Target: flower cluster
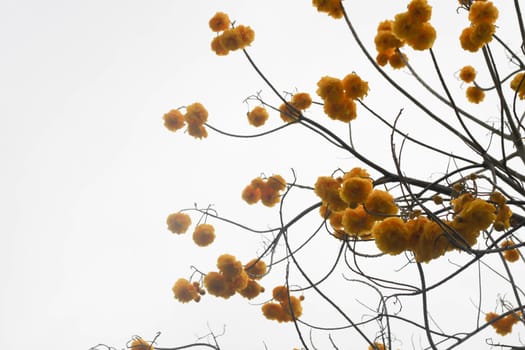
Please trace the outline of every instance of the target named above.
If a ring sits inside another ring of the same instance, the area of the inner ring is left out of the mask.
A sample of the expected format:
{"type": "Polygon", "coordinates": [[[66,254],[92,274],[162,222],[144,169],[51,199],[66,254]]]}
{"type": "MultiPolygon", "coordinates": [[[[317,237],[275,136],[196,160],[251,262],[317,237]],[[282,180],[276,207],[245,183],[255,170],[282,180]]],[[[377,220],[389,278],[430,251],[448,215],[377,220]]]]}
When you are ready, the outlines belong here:
{"type": "Polygon", "coordinates": [[[398,209],[394,202],[394,198],[387,192],[373,188],[373,183],[368,173],[363,169],[357,167],[344,174],[344,176],[336,179],[328,176],[323,176],[319,177],[314,186],[314,192],[320,197],[323,202],[321,209],[321,215],[325,218],[329,219],[330,224],[334,228],[336,237],[342,238],[346,235],[364,238],[369,236],[375,222],[389,216],[397,213],[398,209]]]}
{"type": "Polygon", "coordinates": [[[326,13],[330,16],[336,19],[339,19],[343,17],[343,10],[341,2],[341,0],[313,0],[312,3],[314,7],[316,7],[319,12],[324,12],[326,13]]]}
{"type": "MultiPolygon", "coordinates": [[[[232,296],[237,292],[242,296],[248,299],[253,299],[265,290],[256,280],[249,275],[242,263],[233,256],[229,254],[222,254],[217,261],[218,272],[212,271],[205,275],[204,280],[204,285],[209,294],[227,299],[232,296]]],[[[248,263],[246,266],[251,267],[248,263]]]]}
{"type": "Polygon", "coordinates": [[[302,307],[301,302],[303,299],[302,297],[298,298],[290,295],[287,287],[283,286],[278,286],[273,289],[273,299],[277,302],[270,302],[262,305],[262,312],[265,317],[270,320],[275,320],[279,322],[290,322],[298,318],[302,315],[302,307]]]}
{"type": "Polygon", "coordinates": [[[415,50],[425,50],[431,48],[436,38],[436,32],[433,26],[428,22],[431,18],[432,8],[427,2],[426,0],[413,0],[409,3],[407,11],[397,14],[392,24],[392,33],[399,39],[405,42],[415,50]]]}
{"type": "Polygon", "coordinates": [[[400,53],[398,49],[404,45],[405,43],[394,34],[392,30],[393,25],[393,21],[389,20],[385,20],[378,25],[376,35],[374,40],[377,52],[376,61],[378,65],[385,66],[388,62],[392,68],[399,69],[405,66],[405,63],[408,59],[406,55],[400,53]]]}
{"type": "Polygon", "coordinates": [[[510,84],[511,89],[515,91],[520,99],[525,99],[525,73],[523,72],[522,72],[515,75],[510,84]]]}
{"type": "Polygon", "coordinates": [[[172,288],[174,294],[174,298],[178,300],[179,302],[183,303],[187,303],[191,301],[199,302],[202,292],[198,283],[198,282],[192,283],[186,279],[180,277],[175,283],[172,288]]]}
{"type": "Polygon", "coordinates": [[[174,132],[182,128],[187,123],[187,132],[192,136],[200,139],[208,137],[207,131],[204,126],[208,117],[208,112],[201,103],[196,102],[186,107],[186,113],[184,114],[178,110],[171,110],[163,116],[165,127],[170,131],[174,132]]]}
{"type": "Polygon", "coordinates": [[[520,319],[518,314],[511,313],[501,318],[498,318],[501,316],[493,312],[490,312],[485,315],[485,320],[488,322],[492,322],[491,325],[495,330],[500,335],[504,336],[512,332],[513,325],[517,323],[520,319]]]}
{"type": "Polygon", "coordinates": [[[356,73],[352,73],[345,76],[342,80],[328,76],[322,77],[317,84],[318,88],[316,92],[324,101],[324,111],[331,119],[338,120],[348,123],[357,117],[355,99],[362,99],[368,94],[368,83],[360,78],[356,73]]]}
{"type": "Polygon", "coordinates": [[[301,92],[293,95],[291,101],[287,102],[281,104],[279,108],[280,116],[283,121],[288,123],[299,120],[301,116],[300,111],[305,110],[311,106],[312,102],[311,96],[307,93],[301,92]]]}
{"type": "Polygon", "coordinates": [[[460,44],[463,49],[471,52],[475,52],[491,41],[496,27],[494,24],[498,17],[499,13],[497,9],[491,1],[476,1],[470,6],[469,13],[470,26],[465,28],[460,35],[460,44]]]}
{"type": "Polygon", "coordinates": [[[267,207],[272,207],[279,202],[281,196],[280,192],[286,188],[286,182],[282,176],[278,175],[273,175],[265,180],[260,177],[253,179],[250,184],[246,186],[242,192],[242,199],[249,204],[254,204],[260,201],[267,207]]]}
{"type": "Polygon", "coordinates": [[[234,51],[239,49],[243,49],[248,46],[253,42],[255,34],[253,30],[249,26],[239,25],[235,27],[229,28],[230,21],[228,15],[219,11],[210,19],[209,24],[211,30],[220,34],[213,38],[211,44],[211,48],[217,55],[222,56],[227,55],[230,51],[234,51]]]}

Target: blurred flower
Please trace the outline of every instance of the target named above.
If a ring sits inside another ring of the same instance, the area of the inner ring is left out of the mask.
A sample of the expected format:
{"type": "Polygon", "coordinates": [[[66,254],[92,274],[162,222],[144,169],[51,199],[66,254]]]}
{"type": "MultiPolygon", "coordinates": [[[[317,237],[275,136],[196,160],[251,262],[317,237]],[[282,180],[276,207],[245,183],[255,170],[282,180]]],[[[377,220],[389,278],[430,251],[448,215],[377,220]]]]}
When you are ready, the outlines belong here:
{"type": "Polygon", "coordinates": [[[210,29],[215,32],[219,32],[228,29],[230,22],[228,15],[222,12],[218,12],[210,19],[209,24],[210,29]]]}
{"type": "Polygon", "coordinates": [[[175,283],[172,288],[174,294],[174,298],[178,300],[182,303],[186,303],[193,300],[199,295],[197,290],[193,284],[186,279],[180,277],[175,283]]]}
{"type": "Polygon", "coordinates": [[[485,95],[484,91],[475,86],[471,86],[467,88],[466,93],[467,98],[469,102],[477,104],[483,101],[485,96],[485,95]]]}
{"type": "Polygon", "coordinates": [[[209,245],[214,241],[215,237],[214,227],[212,225],[208,224],[201,224],[197,226],[196,227],[193,233],[193,239],[196,244],[201,247],[204,247],[209,245]]]}
{"type": "Polygon", "coordinates": [[[267,111],[264,107],[260,106],[257,106],[251,110],[247,115],[249,123],[254,126],[257,127],[264,125],[266,121],[269,117],[269,115],[267,111]]]}
{"type": "Polygon", "coordinates": [[[378,248],[384,253],[392,255],[397,255],[404,251],[409,247],[410,237],[410,233],[402,219],[397,217],[389,217],[375,224],[372,230],[373,237],[378,248]]]}
{"type": "Polygon", "coordinates": [[[191,224],[191,219],[188,214],[183,213],[179,212],[177,213],[173,213],[168,216],[166,222],[168,226],[168,230],[169,230],[174,233],[180,234],[185,233],[191,224]]]}
{"type": "Polygon", "coordinates": [[[461,68],[459,75],[460,79],[465,82],[468,83],[473,82],[476,76],[476,72],[474,68],[472,66],[468,65],[461,68]]]}
{"type": "Polygon", "coordinates": [[[184,115],[179,110],[175,109],[174,109],[165,114],[164,114],[163,118],[164,122],[164,126],[169,130],[173,132],[174,132],[180,129],[184,126],[184,115]]]}

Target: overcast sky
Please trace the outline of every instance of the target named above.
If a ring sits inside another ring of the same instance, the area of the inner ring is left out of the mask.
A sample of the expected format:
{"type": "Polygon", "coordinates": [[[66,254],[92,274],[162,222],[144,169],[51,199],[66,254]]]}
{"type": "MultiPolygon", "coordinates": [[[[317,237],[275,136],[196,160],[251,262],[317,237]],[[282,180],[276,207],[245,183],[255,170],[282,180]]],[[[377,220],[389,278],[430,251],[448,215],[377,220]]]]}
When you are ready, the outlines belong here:
{"type": "MultiPolygon", "coordinates": [[[[294,0],[246,1],[112,0],[72,1],[1,0],[0,5],[0,157],[0,208],[2,223],[0,265],[0,345],[4,348],[31,349],[86,349],[101,342],[121,349],[134,333],[150,340],[160,330],[159,345],[172,346],[189,343],[212,330],[218,333],[227,327],[221,342],[228,350],[243,347],[262,349],[264,340],[270,349],[282,349],[300,345],[292,334],[293,325],[278,325],[263,319],[258,308],[237,297],[226,302],[208,296],[200,304],[184,305],[174,302],[170,288],[176,279],[191,275],[190,264],[207,271],[213,269],[216,257],[226,251],[246,261],[261,251],[262,238],[223,226],[213,246],[198,250],[188,236],[174,236],[166,230],[165,219],[168,214],[183,208],[213,204],[223,215],[263,229],[277,218],[268,208],[249,208],[239,200],[242,188],[255,176],[278,172],[290,180],[292,167],[297,171],[301,183],[311,185],[319,175],[328,175],[338,167],[348,168],[359,165],[305,131],[293,129],[259,140],[232,140],[211,132],[207,140],[196,140],[181,132],[172,134],[162,126],[162,115],[168,110],[199,101],[209,109],[209,123],[228,131],[250,132],[245,115],[248,108],[243,99],[261,90],[267,98],[275,100],[240,52],[217,58],[208,47],[214,34],[208,29],[208,19],[218,10],[226,12],[240,24],[251,25],[257,35],[250,52],[280,91],[306,91],[314,94],[317,80],[323,75],[343,76],[354,70],[370,81],[370,99],[385,108],[392,102],[392,116],[403,106],[396,95],[372,94],[380,79],[361,56],[342,22],[316,12],[309,1],[294,0]],[[245,330],[246,320],[250,320],[250,333],[245,330]]],[[[404,10],[404,4],[377,9],[362,1],[351,10],[370,49],[377,22],[404,10]]],[[[379,146],[370,139],[379,125],[356,119],[357,142],[390,165],[388,143],[379,146]]],[[[455,18],[455,9],[446,9],[435,16],[455,18]]],[[[445,30],[437,45],[443,45],[449,34],[445,30]]],[[[281,125],[277,114],[270,125],[281,125]]],[[[464,64],[455,62],[456,71],[464,64]]]]}

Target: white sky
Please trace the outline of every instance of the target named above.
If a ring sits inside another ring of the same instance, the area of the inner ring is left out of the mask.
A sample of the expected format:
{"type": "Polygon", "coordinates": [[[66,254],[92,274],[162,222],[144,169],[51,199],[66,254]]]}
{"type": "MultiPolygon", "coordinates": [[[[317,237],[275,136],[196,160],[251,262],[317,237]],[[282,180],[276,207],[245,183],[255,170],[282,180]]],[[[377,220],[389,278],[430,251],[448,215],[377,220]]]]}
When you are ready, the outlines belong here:
{"type": "MultiPolygon", "coordinates": [[[[189,277],[191,264],[210,271],[218,255],[227,251],[245,261],[260,253],[261,237],[249,237],[238,229],[222,226],[215,244],[202,250],[193,245],[190,235],[173,237],[164,227],[167,214],[190,206],[214,204],[221,214],[262,229],[276,220],[275,212],[261,207],[247,207],[238,198],[243,186],[261,173],[280,173],[290,180],[290,168],[296,169],[301,183],[311,185],[318,175],[329,175],[337,166],[348,168],[359,165],[305,131],[293,129],[261,140],[232,140],[210,132],[209,139],[197,141],[182,133],[173,134],[164,129],[161,117],[168,110],[200,100],[210,111],[210,123],[228,131],[248,132],[243,99],[261,89],[270,100],[274,98],[238,51],[226,57],[216,57],[208,47],[213,36],[206,23],[217,10],[255,29],[256,38],[250,52],[280,91],[314,91],[317,80],[324,75],[343,76],[354,70],[370,81],[371,91],[368,101],[393,116],[404,106],[396,94],[373,93],[381,80],[360,55],[343,23],[316,12],[309,1],[292,0],[244,1],[111,0],[75,1],[1,0],[0,5],[0,162],[0,208],[2,223],[0,266],[0,344],[1,348],[86,349],[101,342],[121,349],[134,333],[150,339],[160,330],[159,344],[166,347],[189,343],[208,332],[207,323],[216,333],[228,326],[220,344],[229,349],[244,347],[263,349],[263,339],[271,350],[299,346],[291,325],[278,325],[263,319],[258,308],[237,297],[225,302],[208,296],[200,304],[182,305],[172,300],[171,286],[178,277],[189,277]]],[[[379,9],[365,1],[346,1],[370,49],[377,22],[404,10],[404,2],[379,9]]],[[[373,140],[378,124],[368,120],[355,120],[356,142],[390,167],[388,142],[373,140]]],[[[434,14],[450,23],[435,45],[443,45],[466,23],[451,6],[434,14]]],[[[460,85],[451,75],[472,57],[461,53],[452,57],[435,49],[449,65],[450,82],[460,85]]],[[[431,170],[423,166],[412,171],[425,177],[443,169],[444,161],[431,170]]],[[[409,115],[402,123],[407,127],[420,125],[415,115],[409,115]]],[[[272,125],[281,124],[274,113],[272,125]]],[[[305,203],[313,203],[316,198],[309,196],[305,203]]],[[[400,80],[409,76],[397,71],[400,80]]]]}

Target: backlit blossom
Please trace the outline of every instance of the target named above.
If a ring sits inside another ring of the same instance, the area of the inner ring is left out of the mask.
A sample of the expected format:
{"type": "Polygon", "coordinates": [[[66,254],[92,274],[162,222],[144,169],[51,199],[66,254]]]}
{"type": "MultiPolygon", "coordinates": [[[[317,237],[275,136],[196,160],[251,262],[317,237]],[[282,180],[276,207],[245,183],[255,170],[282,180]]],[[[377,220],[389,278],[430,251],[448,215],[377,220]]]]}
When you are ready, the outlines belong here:
{"type": "Polygon", "coordinates": [[[206,128],[201,124],[188,124],[187,130],[188,134],[194,137],[199,139],[206,138],[208,135],[206,128]]]}
{"type": "Polygon", "coordinates": [[[285,189],[286,187],[286,180],[280,175],[276,174],[271,176],[267,179],[267,185],[271,188],[276,191],[281,191],[285,189]]]}
{"type": "Polygon", "coordinates": [[[175,283],[172,288],[174,294],[174,298],[182,303],[186,303],[193,300],[199,295],[197,290],[193,284],[186,279],[180,277],[175,283]]]}
{"type": "Polygon", "coordinates": [[[185,121],[189,124],[203,124],[207,121],[208,117],[208,112],[202,104],[198,102],[196,102],[186,107],[185,121]]]}
{"type": "Polygon", "coordinates": [[[252,259],[247,263],[245,264],[244,269],[250,278],[255,279],[261,279],[263,276],[267,271],[267,266],[265,262],[263,260],[259,259],[252,259]]]}
{"type": "Polygon", "coordinates": [[[299,110],[304,110],[310,107],[312,103],[312,99],[310,95],[307,93],[297,93],[293,95],[290,103],[296,108],[299,110]]]}
{"type": "Polygon", "coordinates": [[[314,186],[314,191],[328,206],[330,210],[337,211],[344,210],[348,205],[341,199],[339,194],[340,182],[335,179],[331,177],[325,176],[320,176],[314,186]]]}
{"type": "Polygon", "coordinates": [[[474,68],[471,66],[469,65],[462,67],[459,73],[459,76],[461,80],[467,83],[473,82],[476,76],[476,72],[474,68]]]}
{"type": "Polygon", "coordinates": [[[236,276],[241,274],[244,270],[242,263],[233,256],[229,254],[223,254],[218,257],[217,262],[217,266],[220,271],[227,279],[232,278],[236,276]]]}
{"type": "Polygon", "coordinates": [[[328,14],[330,16],[336,19],[342,18],[343,17],[343,13],[342,6],[340,2],[340,0],[313,0],[312,3],[314,7],[316,7],[319,12],[324,12],[328,14]]]}
{"type": "Polygon", "coordinates": [[[134,339],[129,346],[130,349],[135,350],[152,350],[154,349],[152,345],[148,342],[139,337],[138,337],[134,339]]]}
{"type": "Polygon", "coordinates": [[[204,247],[209,245],[214,241],[215,237],[215,231],[213,226],[209,224],[201,224],[197,226],[196,227],[193,233],[193,237],[192,237],[195,243],[199,246],[204,247]]]}
{"type": "Polygon", "coordinates": [[[210,45],[212,50],[213,51],[219,56],[224,56],[228,54],[229,52],[229,50],[224,46],[222,42],[222,38],[219,36],[217,36],[213,38],[210,45]]]}
{"type": "Polygon", "coordinates": [[[246,186],[242,192],[242,199],[247,203],[251,205],[257,203],[261,198],[261,192],[260,188],[257,187],[250,184],[246,186]]]}
{"type": "Polygon", "coordinates": [[[407,12],[411,19],[415,22],[423,23],[429,21],[431,17],[432,11],[432,7],[428,4],[426,0],[413,0],[409,3],[407,12]]]}
{"type": "Polygon", "coordinates": [[[471,86],[467,88],[466,93],[467,98],[469,102],[477,104],[483,101],[485,96],[485,95],[484,91],[479,88],[475,86],[471,86]]]}
{"type": "Polygon", "coordinates": [[[260,293],[264,291],[264,288],[260,285],[254,280],[250,279],[247,284],[245,288],[238,291],[239,294],[245,298],[250,299],[257,297],[260,293]]]}
{"type": "Polygon", "coordinates": [[[373,237],[378,248],[384,253],[395,255],[399,254],[409,247],[410,237],[409,231],[402,219],[395,217],[391,217],[385,219],[382,221],[375,224],[372,230],[373,237]]]}
{"type": "Polygon", "coordinates": [[[260,106],[257,106],[251,110],[247,115],[249,123],[254,126],[257,127],[264,125],[267,120],[269,117],[269,115],[267,111],[264,107],[260,106]]]}
{"type": "Polygon", "coordinates": [[[500,315],[493,312],[490,312],[485,315],[485,320],[488,322],[494,322],[490,324],[495,330],[500,335],[504,336],[512,332],[512,328],[514,324],[516,324],[519,320],[518,316],[511,313],[495,321],[500,315]]]}
{"type": "MultiPolygon", "coordinates": [[[[504,251],[503,254],[504,259],[508,261],[509,262],[515,262],[520,259],[520,254],[516,248],[512,248],[514,249],[509,249],[504,251]]],[[[500,245],[501,248],[506,248],[514,246],[516,244],[511,240],[504,240],[500,245]]]]}
{"type": "Polygon", "coordinates": [[[498,9],[494,5],[491,1],[475,1],[471,6],[469,12],[469,19],[473,24],[488,23],[493,24],[497,20],[499,13],[498,9]]]}
{"type": "Polygon", "coordinates": [[[344,180],[341,187],[339,191],[340,198],[347,203],[351,207],[355,207],[366,200],[368,196],[372,191],[373,187],[372,180],[368,178],[352,177],[344,180]]]}
{"type": "Polygon", "coordinates": [[[217,272],[212,271],[207,274],[204,278],[204,285],[209,294],[227,299],[235,294],[235,289],[230,286],[223,275],[217,272]]]}
{"type": "Polygon", "coordinates": [[[471,36],[474,30],[475,29],[471,26],[464,28],[459,38],[461,46],[463,49],[471,52],[475,52],[479,50],[483,44],[482,42],[475,42],[471,40],[471,36]]]}
{"type": "Polygon", "coordinates": [[[389,193],[385,191],[374,189],[367,198],[365,202],[365,208],[368,213],[376,218],[381,219],[389,215],[394,215],[398,213],[398,208],[394,202],[393,196],[389,193]]]}
{"type": "Polygon", "coordinates": [[[345,209],[342,213],[342,219],[341,223],[346,233],[351,236],[358,236],[363,238],[367,237],[370,233],[374,224],[375,219],[365,211],[362,205],[358,205],[355,209],[349,208],[345,209]]]}
{"type": "Polygon", "coordinates": [[[342,83],[345,93],[348,98],[355,99],[360,99],[364,98],[367,94],[369,89],[368,82],[362,80],[356,73],[352,73],[347,75],[343,78],[342,83]]]}
{"type": "Polygon", "coordinates": [[[180,234],[185,233],[191,224],[191,219],[188,214],[183,213],[179,212],[178,213],[174,213],[169,215],[166,220],[166,222],[168,226],[168,230],[169,230],[174,233],[180,234]]]}
{"type": "Polygon", "coordinates": [[[325,100],[323,111],[331,118],[337,120],[347,123],[353,120],[357,117],[356,110],[356,104],[353,100],[346,98],[342,98],[344,99],[334,101],[330,100],[325,100]]]}
{"type": "Polygon", "coordinates": [[[164,114],[163,118],[164,122],[164,126],[169,130],[174,132],[180,129],[184,126],[184,116],[180,110],[176,109],[174,109],[165,114],[164,114]]]}
{"type": "Polygon", "coordinates": [[[228,15],[222,12],[217,12],[209,21],[209,26],[212,31],[217,32],[223,31],[227,29],[228,29],[230,22],[228,15]]]}
{"type": "Polygon", "coordinates": [[[407,39],[407,44],[415,50],[425,50],[431,48],[436,38],[436,32],[433,26],[430,23],[426,22],[420,25],[420,27],[415,35],[407,39]]]}
{"type": "Polygon", "coordinates": [[[338,101],[342,99],[344,95],[344,91],[343,84],[341,80],[330,76],[325,76],[320,79],[317,84],[318,88],[316,92],[323,100],[338,101]]]}
{"type": "Polygon", "coordinates": [[[406,66],[405,60],[406,61],[408,61],[408,57],[404,54],[402,53],[396,52],[391,56],[390,56],[388,61],[391,67],[395,69],[400,69],[406,66]]]}
{"type": "Polygon", "coordinates": [[[525,99],[525,73],[521,71],[521,73],[516,74],[513,78],[510,84],[511,89],[517,92],[519,98],[521,99],[525,99]]]}

